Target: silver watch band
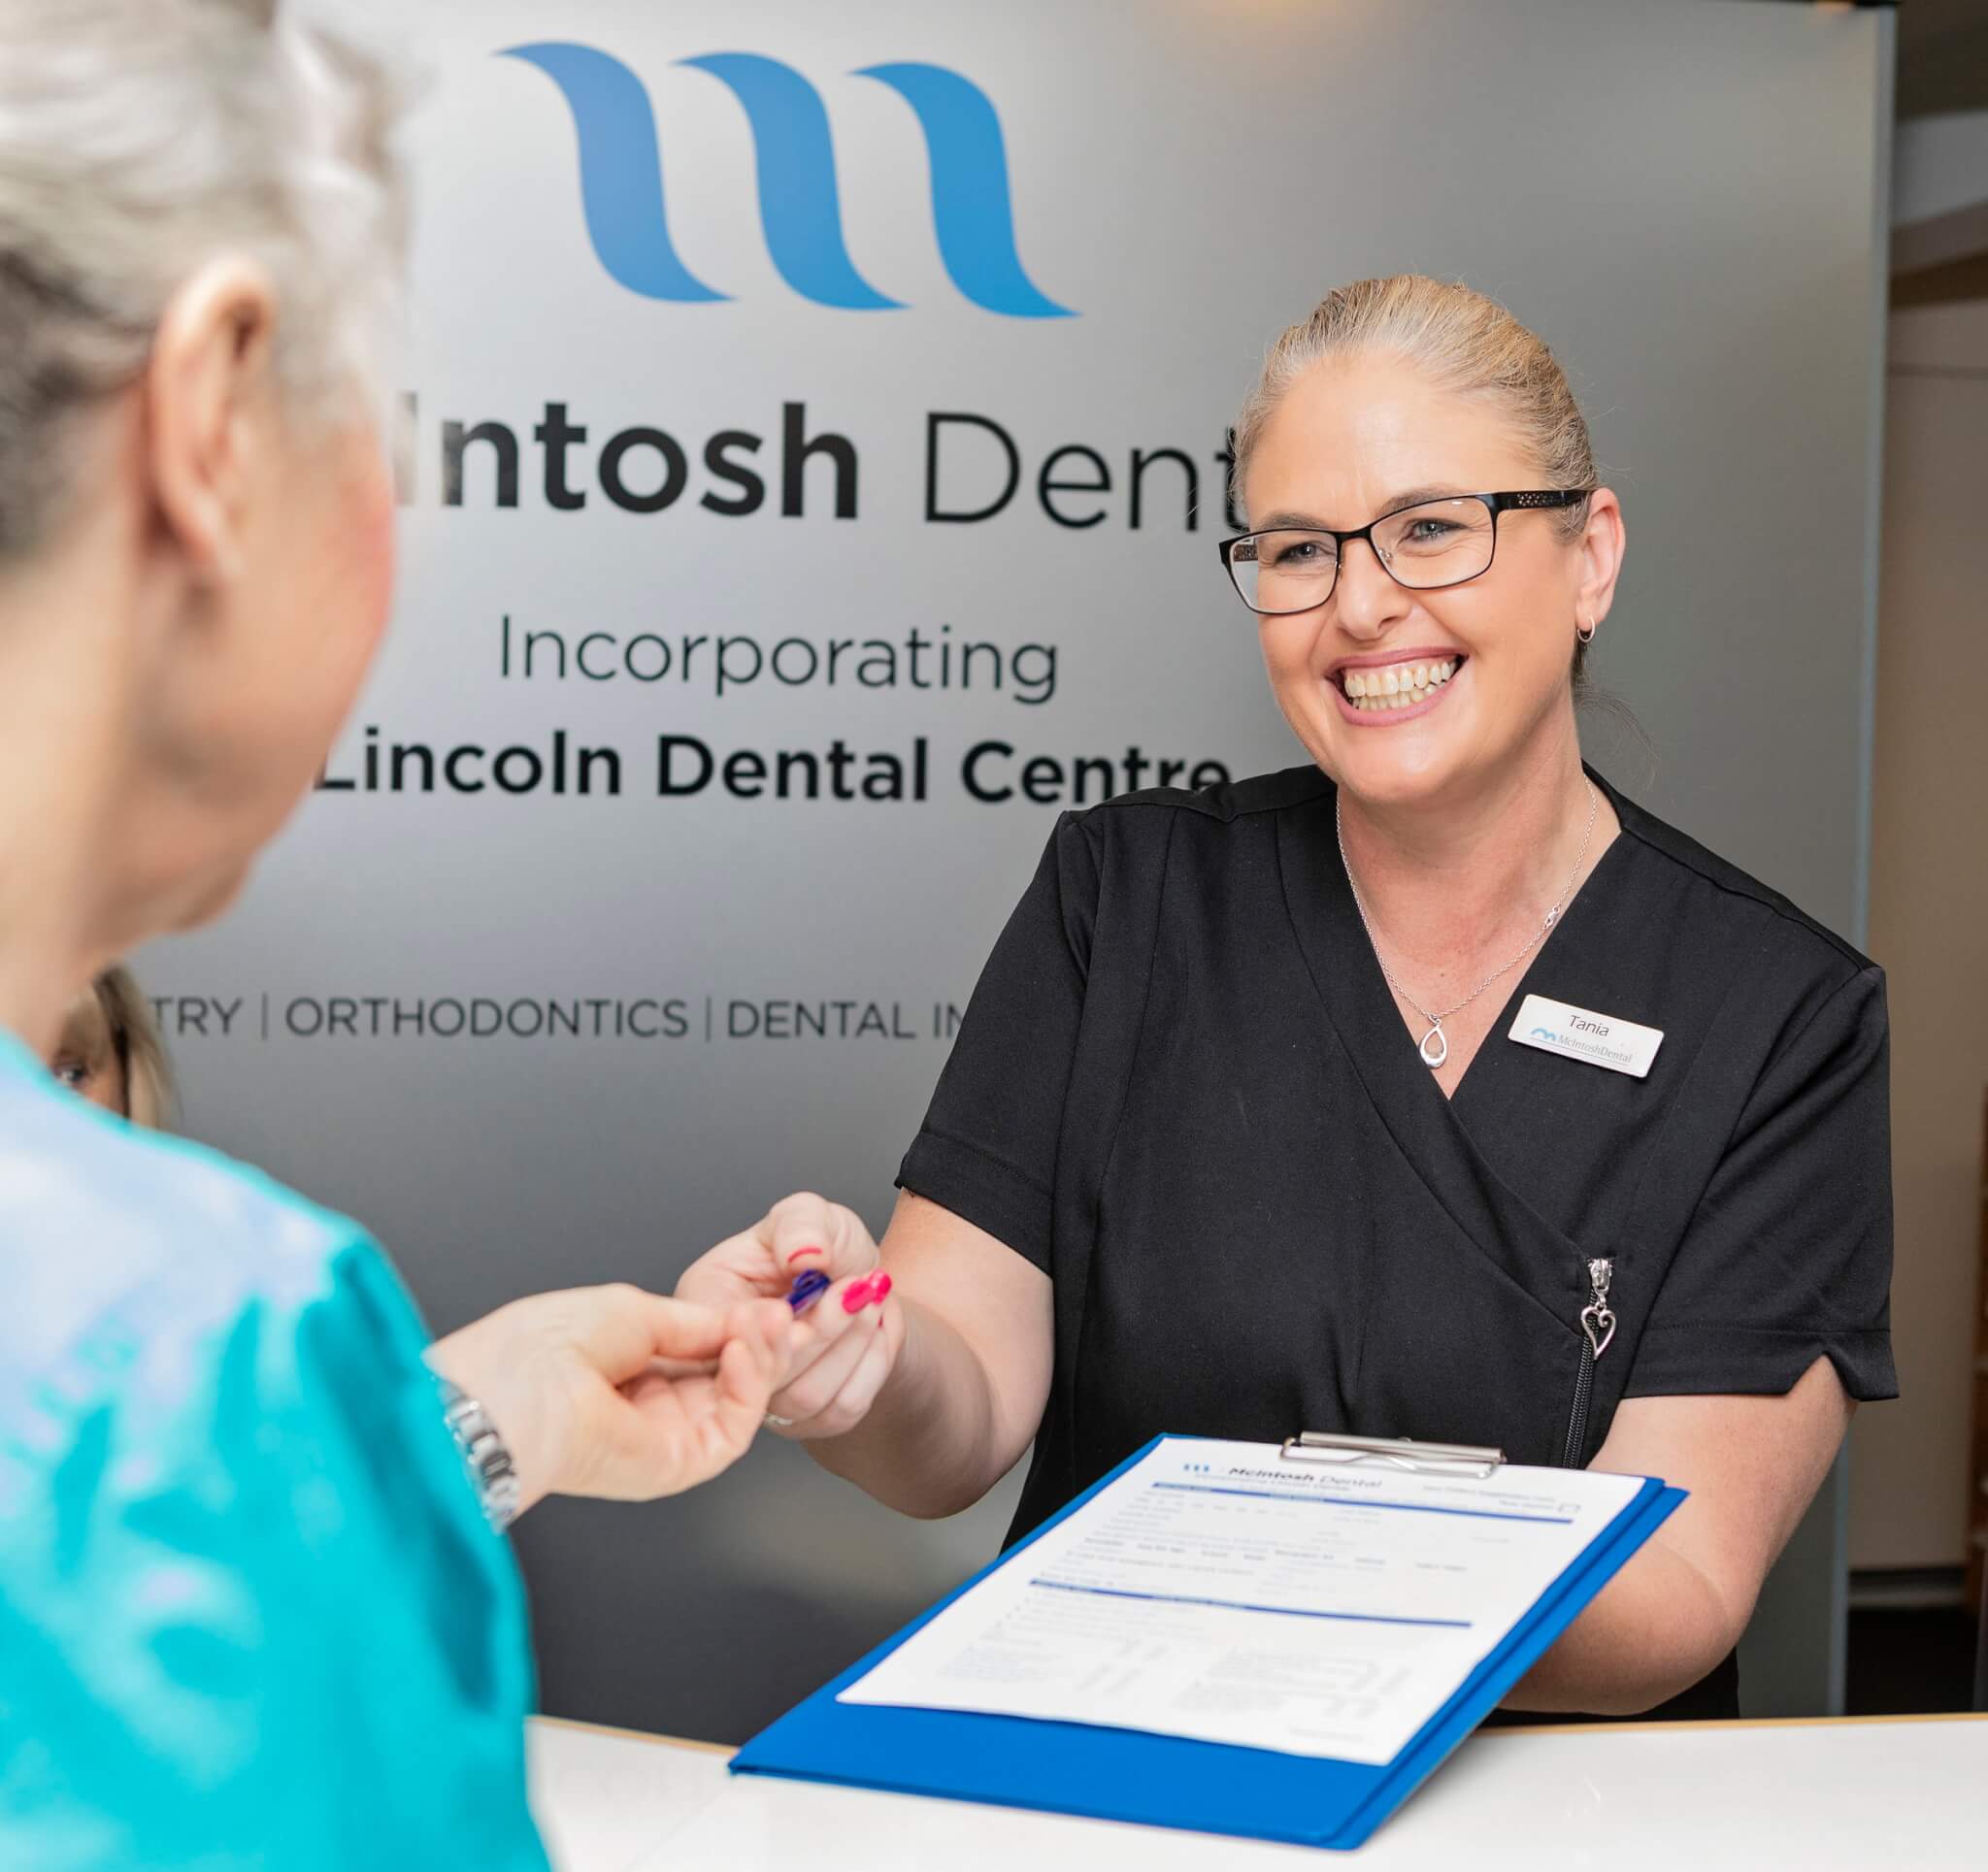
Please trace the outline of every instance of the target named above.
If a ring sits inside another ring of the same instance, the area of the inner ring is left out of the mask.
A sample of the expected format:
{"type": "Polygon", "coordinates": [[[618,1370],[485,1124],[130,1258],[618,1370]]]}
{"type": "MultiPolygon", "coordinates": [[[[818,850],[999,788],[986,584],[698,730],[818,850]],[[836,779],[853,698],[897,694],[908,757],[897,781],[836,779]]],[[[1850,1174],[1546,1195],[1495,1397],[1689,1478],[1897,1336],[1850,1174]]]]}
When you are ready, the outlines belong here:
{"type": "Polygon", "coordinates": [[[481,1507],[493,1530],[506,1531],[518,1513],[520,1487],[511,1453],[480,1403],[445,1377],[441,1382],[446,1421],[474,1482],[481,1507]]]}

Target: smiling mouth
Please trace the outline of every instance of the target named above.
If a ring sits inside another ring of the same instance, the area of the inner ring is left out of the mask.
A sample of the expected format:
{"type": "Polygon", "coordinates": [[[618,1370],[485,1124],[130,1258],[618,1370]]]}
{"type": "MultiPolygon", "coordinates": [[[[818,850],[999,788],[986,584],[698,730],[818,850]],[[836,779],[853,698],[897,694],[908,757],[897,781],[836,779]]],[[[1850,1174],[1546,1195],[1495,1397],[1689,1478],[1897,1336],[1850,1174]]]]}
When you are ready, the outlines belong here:
{"type": "Polygon", "coordinates": [[[1362,712],[1380,712],[1409,708],[1429,700],[1441,686],[1449,681],[1467,659],[1459,654],[1437,659],[1342,670],[1332,679],[1352,709],[1362,712]]]}

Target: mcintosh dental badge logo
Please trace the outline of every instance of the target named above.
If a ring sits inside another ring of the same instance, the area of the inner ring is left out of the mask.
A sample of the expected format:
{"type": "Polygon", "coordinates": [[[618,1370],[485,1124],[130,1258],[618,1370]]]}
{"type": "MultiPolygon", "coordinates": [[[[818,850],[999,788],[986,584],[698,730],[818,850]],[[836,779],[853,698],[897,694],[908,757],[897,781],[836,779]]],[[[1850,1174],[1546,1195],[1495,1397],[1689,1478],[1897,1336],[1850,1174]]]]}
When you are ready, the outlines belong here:
{"type": "MultiPolygon", "coordinates": [[[[576,124],[583,210],[590,241],[603,267],[622,287],[647,298],[678,303],[716,302],[730,297],[692,273],[675,250],[668,226],[661,148],[649,94],[634,72],[607,52],[577,43],[542,42],[512,47],[501,54],[535,66],[559,85],[576,124]]],[[[756,151],[759,205],[764,237],[775,267],[792,290],[817,305],[851,311],[898,310],[905,303],[883,294],[859,275],[844,242],[832,137],[822,98],[809,79],[778,59],[745,52],[722,52],[678,61],[726,84],[746,112],[756,151]]],[[[930,63],[898,62],[868,66],[852,74],[894,91],[914,113],[926,143],[936,244],[946,272],[964,298],[991,312],[1020,319],[1076,315],[1039,290],[1024,272],[1015,245],[1005,145],[998,114],[985,93],[958,73],[930,63]]]]}

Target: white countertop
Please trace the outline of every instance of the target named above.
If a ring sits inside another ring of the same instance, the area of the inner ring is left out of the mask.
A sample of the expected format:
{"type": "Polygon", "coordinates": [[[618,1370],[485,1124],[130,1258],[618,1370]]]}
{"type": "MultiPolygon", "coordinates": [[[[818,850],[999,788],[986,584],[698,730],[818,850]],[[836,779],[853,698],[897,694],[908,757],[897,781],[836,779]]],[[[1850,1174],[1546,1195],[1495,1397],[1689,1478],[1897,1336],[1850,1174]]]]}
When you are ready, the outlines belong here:
{"type": "MultiPolygon", "coordinates": [[[[1355,1857],[1374,1872],[1979,1872],[1988,1867],[1988,1716],[1773,1723],[1646,1724],[1489,1732],[1468,1741],[1355,1857]]],[[[726,1773],[727,1751],[539,1718],[529,1726],[533,1803],[561,1872],[658,1872],[678,1867],[728,1872],[950,1872],[1013,1863],[1037,1872],[1091,1872],[1121,1865],[1146,1872],[1211,1872],[1316,1865],[1313,1850],[726,1773]]]]}

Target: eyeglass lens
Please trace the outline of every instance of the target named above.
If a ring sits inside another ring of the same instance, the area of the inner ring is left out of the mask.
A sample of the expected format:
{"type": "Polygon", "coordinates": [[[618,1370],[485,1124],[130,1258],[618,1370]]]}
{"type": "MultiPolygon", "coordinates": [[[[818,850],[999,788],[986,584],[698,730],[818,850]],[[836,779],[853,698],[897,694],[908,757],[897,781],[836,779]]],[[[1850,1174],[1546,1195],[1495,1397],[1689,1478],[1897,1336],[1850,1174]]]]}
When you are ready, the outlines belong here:
{"type": "MultiPolygon", "coordinates": [[[[1404,509],[1375,524],[1371,537],[1375,552],[1393,577],[1411,589],[1436,589],[1477,576],[1492,563],[1495,525],[1489,506],[1475,499],[1445,499],[1404,509]]],[[[1330,535],[1291,528],[1258,534],[1240,542],[1230,554],[1230,571],[1244,603],[1260,613],[1276,614],[1309,609],[1330,598],[1339,574],[1340,546],[1330,535]]]]}

